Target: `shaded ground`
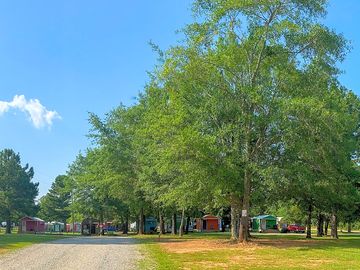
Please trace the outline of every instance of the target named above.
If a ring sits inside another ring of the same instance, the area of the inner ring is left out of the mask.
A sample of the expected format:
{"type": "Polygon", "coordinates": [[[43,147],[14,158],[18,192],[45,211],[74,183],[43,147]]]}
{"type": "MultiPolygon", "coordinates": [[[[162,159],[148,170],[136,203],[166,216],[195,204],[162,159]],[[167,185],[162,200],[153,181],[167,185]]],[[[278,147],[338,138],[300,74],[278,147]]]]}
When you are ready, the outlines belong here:
{"type": "Polygon", "coordinates": [[[94,269],[116,270],[119,269],[136,269],[137,261],[141,258],[136,246],[136,240],[124,237],[77,237],[75,238],[67,238],[45,243],[37,244],[0,256],[0,269],[17,270],[69,269],[76,270],[85,269],[89,270],[94,269]]]}

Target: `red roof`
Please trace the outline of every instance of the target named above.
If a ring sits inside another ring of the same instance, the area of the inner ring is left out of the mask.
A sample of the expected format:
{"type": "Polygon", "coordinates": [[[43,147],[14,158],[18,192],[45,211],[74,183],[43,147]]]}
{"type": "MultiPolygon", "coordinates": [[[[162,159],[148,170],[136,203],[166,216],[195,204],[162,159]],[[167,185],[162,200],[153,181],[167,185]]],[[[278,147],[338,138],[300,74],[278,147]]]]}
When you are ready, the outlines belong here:
{"type": "Polygon", "coordinates": [[[20,219],[21,220],[25,220],[36,221],[43,222],[45,221],[39,218],[35,217],[33,217],[26,216],[20,219]]]}
{"type": "Polygon", "coordinates": [[[211,220],[209,219],[214,219],[218,220],[219,218],[217,216],[209,215],[205,215],[205,217],[204,215],[202,219],[211,220]]]}

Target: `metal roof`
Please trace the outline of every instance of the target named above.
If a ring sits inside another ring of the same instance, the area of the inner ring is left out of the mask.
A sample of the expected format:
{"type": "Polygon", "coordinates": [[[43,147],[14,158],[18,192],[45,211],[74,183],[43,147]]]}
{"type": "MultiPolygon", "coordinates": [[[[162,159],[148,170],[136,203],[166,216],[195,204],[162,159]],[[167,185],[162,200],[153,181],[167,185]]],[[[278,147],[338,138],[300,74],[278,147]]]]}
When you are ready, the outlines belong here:
{"type": "Polygon", "coordinates": [[[45,221],[41,219],[36,217],[24,216],[26,217],[21,218],[24,219],[25,218],[30,219],[34,221],[38,221],[43,222],[45,221]]]}
{"type": "Polygon", "coordinates": [[[270,215],[258,215],[260,216],[256,216],[251,219],[276,219],[274,220],[278,219],[274,216],[270,215]]]}
{"type": "Polygon", "coordinates": [[[201,218],[204,219],[220,219],[216,216],[210,215],[205,215],[201,218]]]}

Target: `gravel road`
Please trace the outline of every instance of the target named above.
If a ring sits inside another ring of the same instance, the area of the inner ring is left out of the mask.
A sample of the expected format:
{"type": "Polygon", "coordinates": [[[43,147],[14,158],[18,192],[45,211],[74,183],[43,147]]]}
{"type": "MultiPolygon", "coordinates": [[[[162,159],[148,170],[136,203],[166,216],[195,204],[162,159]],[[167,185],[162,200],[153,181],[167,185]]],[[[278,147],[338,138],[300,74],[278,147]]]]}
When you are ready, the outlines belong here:
{"type": "Polygon", "coordinates": [[[136,263],[141,256],[136,246],[136,240],[124,237],[78,237],[74,238],[69,238],[40,244],[36,244],[26,248],[10,253],[6,255],[0,256],[0,270],[43,270],[47,269],[55,270],[59,269],[82,270],[93,270],[97,269],[106,270],[129,269],[136,269],[136,263]]]}

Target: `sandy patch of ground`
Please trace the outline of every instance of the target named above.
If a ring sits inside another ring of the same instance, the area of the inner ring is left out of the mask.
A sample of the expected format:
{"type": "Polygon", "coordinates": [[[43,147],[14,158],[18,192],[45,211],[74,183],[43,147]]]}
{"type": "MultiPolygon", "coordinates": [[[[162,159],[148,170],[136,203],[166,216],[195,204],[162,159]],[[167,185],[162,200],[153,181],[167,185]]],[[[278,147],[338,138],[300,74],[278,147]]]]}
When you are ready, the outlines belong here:
{"type": "Polygon", "coordinates": [[[308,240],[297,240],[275,239],[253,239],[250,243],[246,244],[235,244],[227,240],[192,240],[182,241],[164,242],[160,244],[167,251],[171,253],[188,253],[201,252],[222,249],[236,249],[250,251],[258,249],[262,249],[267,247],[280,248],[304,247],[317,245],[316,241],[308,240]]]}
{"type": "MultiPolygon", "coordinates": [[[[222,249],[237,249],[244,248],[244,244],[234,244],[227,240],[189,240],[187,241],[164,242],[160,244],[167,252],[180,254],[181,253],[188,253],[201,252],[217,250],[222,249]]],[[[254,243],[250,243],[246,245],[246,250],[249,251],[256,249],[262,248],[260,244],[254,243]]]]}

